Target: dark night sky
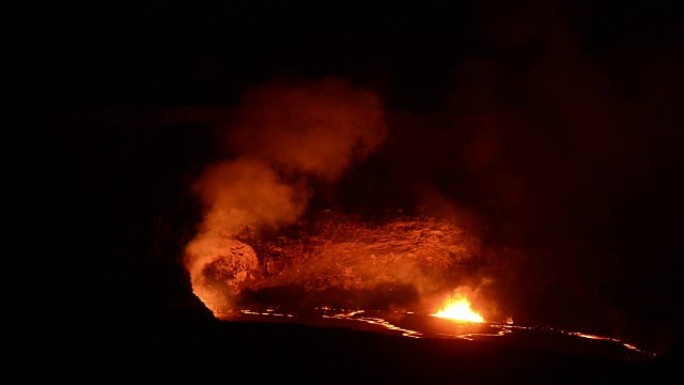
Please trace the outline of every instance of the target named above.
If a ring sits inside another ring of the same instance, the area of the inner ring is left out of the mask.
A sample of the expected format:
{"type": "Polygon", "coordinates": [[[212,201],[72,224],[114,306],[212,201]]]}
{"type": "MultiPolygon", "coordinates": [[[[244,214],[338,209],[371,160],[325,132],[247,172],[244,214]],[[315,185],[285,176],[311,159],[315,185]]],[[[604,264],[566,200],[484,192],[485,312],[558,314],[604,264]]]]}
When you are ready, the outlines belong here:
{"type": "MultiPolygon", "coordinates": [[[[376,91],[396,120],[384,147],[343,179],[339,200],[353,209],[381,202],[398,206],[414,206],[422,186],[429,185],[476,214],[486,241],[498,246],[509,244],[535,250],[505,271],[504,285],[526,288],[511,301],[521,301],[536,289],[525,286],[529,274],[538,277],[563,276],[552,286],[571,299],[597,296],[631,316],[656,311],[662,319],[639,320],[670,326],[681,316],[674,289],[681,267],[681,143],[681,19],[666,1],[580,2],[522,2],[517,7],[494,1],[410,1],[389,5],[340,2],[237,1],[208,5],[125,5],[115,2],[79,6],[59,3],[26,11],[15,61],[21,74],[18,98],[30,101],[21,121],[28,139],[25,156],[38,158],[29,180],[38,183],[38,214],[22,227],[32,230],[39,220],[41,244],[61,251],[43,264],[50,267],[41,281],[66,290],[38,291],[38,299],[56,312],[71,304],[92,316],[114,312],[120,322],[166,313],[168,305],[186,302],[190,293],[177,257],[199,218],[186,187],[201,168],[221,156],[211,123],[216,115],[235,107],[244,88],[275,78],[306,79],[333,76],[376,91]],[[570,281],[589,287],[584,293],[562,288],[570,281]],[[367,194],[360,203],[353,188],[366,182],[367,194]],[[408,184],[406,191],[386,199],[388,193],[408,184]]],[[[526,310],[532,313],[545,306],[543,295],[526,310]]]]}
{"type": "MultiPolygon", "coordinates": [[[[245,85],[275,76],[318,76],[335,74],[377,86],[384,85],[402,107],[419,104],[427,96],[434,108],[444,90],[439,85],[458,61],[467,57],[507,59],[524,67],[524,52],[534,49],[535,23],[549,16],[544,8],[533,4],[510,6],[500,0],[476,2],[401,2],[395,5],[359,5],[352,2],[334,2],[323,5],[317,2],[240,1],[208,5],[180,5],[134,6],[117,4],[84,6],[54,5],[35,10],[22,32],[33,44],[29,50],[39,54],[28,66],[35,68],[33,79],[43,90],[46,85],[63,97],[63,87],[71,87],[77,100],[103,104],[220,104],[234,102],[245,85]],[[423,98],[406,96],[411,93],[423,91],[423,98]]],[[[556,8],[573,39],[578,40],[585,54],[597,59],[614,51],[625,50],[634,55],[645,48],[661,52],[676,41],[676,13],[664,2],[630,1],[617,8],[602,2],[559,2],[556,8]]]]}

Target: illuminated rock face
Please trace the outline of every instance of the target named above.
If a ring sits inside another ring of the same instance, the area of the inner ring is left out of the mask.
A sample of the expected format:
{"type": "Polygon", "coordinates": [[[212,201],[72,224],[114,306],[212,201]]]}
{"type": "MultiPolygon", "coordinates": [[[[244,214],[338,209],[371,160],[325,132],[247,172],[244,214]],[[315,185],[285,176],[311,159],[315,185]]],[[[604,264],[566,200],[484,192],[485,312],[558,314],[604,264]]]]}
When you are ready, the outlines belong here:
{"type": "Polygon", "coordinates": [[[427,217],[399,217],[376,223],[369,223],[356,216],[330,214],[318,218],[299,222],[267,238],[259,237],[248,230],[232,239],[221,237],[197,238],[188,249],[192,262],[190,270],[195,294],[218,316],[242,307],[255,308],[261,306],[309,307],[328,306],[378,308],[418,306],[424,298],[453,288],[453,284],[468,274],[468,268],[477,260],[468,243],[468,236],[465,231],[444,220],[427,217]]]}
{"type": "Polygon", "coordinates": [[[195,258],[196,267],[192,271],[194,291],[216,313],[220,313],[243,304],[298,306],[361,306],[384,307],[398,304],[405,305],[418,303],[423,296],[448,288],[474,259],[465,239],[464,231],[445,221],[432,218],[399,218],[372,224],[351,216],[330,215],[307,223],[301,222],[265,240],[259,240],[249,232],[237,239],[208,239],[189,249],[204,256],[195,258]]]}
{"type": "Polygon", "coordinates": [[[198,298],[216,315],[231,311],[234,307],[235,297],[250,277],[252,272],[256,271],[259,263],[255,251],[248,245],[237,240],[216,236],[206,236],[197,239],[190,244],[187,250],[186,258],[189,269],[193,291],[198,298]]]}
{"type": "Polygon", "coordinates": [[[226,240],[227,245],[222,249],[220,254],[216,255],[215,260],[204,267],[204,276],[218,282],[224,282],[230,284],[237,292],[258,265],[258,260],[255,251],[249,246],[241,242],[234,240],[226,240]]]}
{"type": "Polygon", "coordinates": [[[369,224],[352,217],[332,217],[322,220],[305,230],[303,228],[288,236],[281,236],[256,248],[258,255],[265,265],[265,276],[253,288],[295,284],[300,284],[312,290],[320,290],[332,287],[347,289],[370,290],[382,285],[409,285],[420,291],[429,290],[460,264],[466,263],[473,257],[465,244],[463,230],[443,221],[430,218],[399,218],[379,224],[369,224]]]}

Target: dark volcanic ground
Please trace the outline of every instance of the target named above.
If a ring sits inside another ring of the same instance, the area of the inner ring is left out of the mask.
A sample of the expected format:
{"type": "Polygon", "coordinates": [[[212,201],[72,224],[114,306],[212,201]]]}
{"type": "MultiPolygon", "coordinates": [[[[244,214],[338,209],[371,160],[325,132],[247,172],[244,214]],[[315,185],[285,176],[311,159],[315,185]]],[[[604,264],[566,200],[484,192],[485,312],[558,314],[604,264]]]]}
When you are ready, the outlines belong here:
{"type": "Polygon", "coordinates": [[[66,336],[60,345],[45,344],[41,348],[38,356],[49,355],[41,364],[41,373],[48,373],[53,378],[97,381],[143,379],[158,381],[236,381],[247,383],[293,382],[298,383],[400,383],[404,384],[453,383],[503,384],[518,383],[613,383],[625,381],[651,383],[671,383],[679,376],[678,363],[673,356],[668,355],[645,361],[628,361],[522,345],[436,339],[416,339],[337,327],[305,326],[299,323],[220,321],[198,314],[178,313],[149,324],[137,324],[137,332],[105,322],[100,329],[92,322],[87,343],[66,336]]]}

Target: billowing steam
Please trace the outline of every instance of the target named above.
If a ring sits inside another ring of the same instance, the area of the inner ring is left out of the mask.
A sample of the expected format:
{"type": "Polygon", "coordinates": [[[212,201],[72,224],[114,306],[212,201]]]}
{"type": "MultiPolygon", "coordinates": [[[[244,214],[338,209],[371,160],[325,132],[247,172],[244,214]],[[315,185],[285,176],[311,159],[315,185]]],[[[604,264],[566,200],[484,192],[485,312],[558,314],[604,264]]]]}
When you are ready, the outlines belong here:
{"type": "Polygon", "coordinates": [[[231,136],[231,145],[240,154],[257,158],[290,172],[299,172],[331,180],[337,179],[353,162],[364,158],[383,141],[386,132],[383,114],[379,100],[372,92],[353,89],[340,80],[327,80],[322,82],[296,86],[278,84],[255,88],[247,92],[243,100],[240,123],[231,136]]]}
{"type": "Polygon", "coordinates": [[[257,159],[240,158],[234,161],[226,161],[207,168],[195,185],[196,190],[201,196],[209,209],[203,222],[203,232],[214,233],[228,237],[233,237],[246,228],[276,228],[281,225],[293,222],[303,211],[306,205],[306,192],[303,187],[288,184],[281,179],[268,163],[257,159]]]}
{"type": "Polygon", "coordinates": [[[231,309],[233,299],[242,283],[253,278],[259,262],[253,248],[238,240],[241,234],[259,234],[293,223],[307,209],[308,181],[312,178],[333,182],[354,162],[363,159],[383,141],[386,132],[380,100],[371,92],[354,88],[342,81],[330,79],[306,84],[273,83],[247,90],[240,108],[238,123],[229,132],[229,147],[237,153],[237,157],[209,166],[197,180],[194,187],[206,207],[204,219],[194,239],[187,245],[185,263],[191,277],[194,292],[212,312],[219,313],[231,309]]]}

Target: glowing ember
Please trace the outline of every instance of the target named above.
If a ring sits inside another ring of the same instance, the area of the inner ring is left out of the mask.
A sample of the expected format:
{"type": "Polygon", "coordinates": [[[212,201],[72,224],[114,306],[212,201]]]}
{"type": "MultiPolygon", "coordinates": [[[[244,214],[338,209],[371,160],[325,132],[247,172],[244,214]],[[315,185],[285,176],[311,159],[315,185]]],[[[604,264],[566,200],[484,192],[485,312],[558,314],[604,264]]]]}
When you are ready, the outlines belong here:
{"type": "Polygon", "coordinates": [[[471,309],[471,305],[468,299],[462,296],[457,296],[449,299],[443,308],[433,315],[437,317],[450,319],[460,321],[479,323],[483,323],[484,321],[483,317],[479,314],[471,309]]]}

